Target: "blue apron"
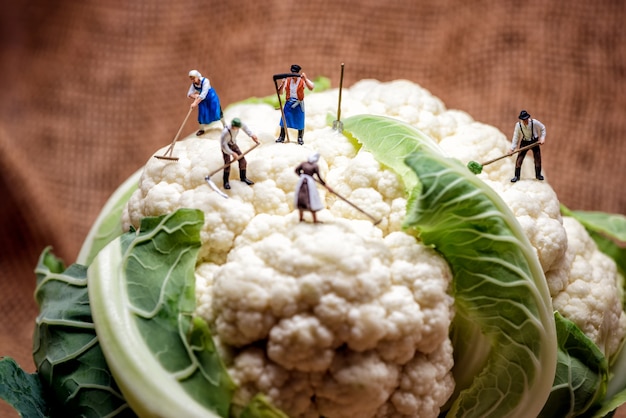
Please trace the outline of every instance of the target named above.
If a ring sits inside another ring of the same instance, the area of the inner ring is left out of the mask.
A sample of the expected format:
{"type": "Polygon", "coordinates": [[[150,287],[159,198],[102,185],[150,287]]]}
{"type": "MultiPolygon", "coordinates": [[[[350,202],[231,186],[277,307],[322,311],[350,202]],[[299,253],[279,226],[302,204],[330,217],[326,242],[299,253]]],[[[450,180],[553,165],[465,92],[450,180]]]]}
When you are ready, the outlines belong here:
{"type": "MultiPolygon", "coordinates": [[[[201,124],[208,124],[221,119],[222,113],[220,102],[215,90],[211,87],[208,92],[206,97],[198,105],[198,122],[201,124]]],[[[206,79],[203,78],[199,87],[194,84],[195,90],[200,94],[202,90],[202,86],[206,79]]]]}

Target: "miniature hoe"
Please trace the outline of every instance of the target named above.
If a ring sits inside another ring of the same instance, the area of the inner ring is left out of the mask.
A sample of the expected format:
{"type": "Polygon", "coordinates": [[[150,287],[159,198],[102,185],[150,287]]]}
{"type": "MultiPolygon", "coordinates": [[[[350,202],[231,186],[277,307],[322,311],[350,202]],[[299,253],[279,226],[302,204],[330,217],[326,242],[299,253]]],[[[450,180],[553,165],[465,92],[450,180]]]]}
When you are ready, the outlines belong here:
{"type": "Polygon", "coordinates": [[[225,164],[219,168],[208,174],[205,178],[209,186],[221,196],[228,199],[228,195],[221,191],[215,183],[211,179],[211,177],[224,169],[240,159],[260,145],[261,144],[257,143],[247,150],[241,154],[236,158],[232,159],[229,163],[225,164]]]}
{"type": "Polygon", "coordinates": [[[468,169],[475,174],[480,174],[485,166],[522,151],[524,151],[539,145],[538,142],[527,146],[519,148],[510,154],[506,154],[496,158],[483,163],[482,164],[474,161],[470,161],[467,165],[468,169]]]}

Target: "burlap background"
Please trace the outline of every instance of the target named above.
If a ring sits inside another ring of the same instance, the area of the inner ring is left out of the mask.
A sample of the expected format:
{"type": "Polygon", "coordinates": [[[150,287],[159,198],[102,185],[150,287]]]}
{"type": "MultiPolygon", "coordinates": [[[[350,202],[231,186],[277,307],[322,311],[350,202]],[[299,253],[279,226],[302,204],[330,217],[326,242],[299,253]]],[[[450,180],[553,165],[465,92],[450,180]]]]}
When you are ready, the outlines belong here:
{"type": "MultiPolygon", "coordinates": [[[[626,145],[622,137],[626,132],[626,41],[625,34],[626,8],[621,0],[491,1],[478,0],[398,1],[393,0],[225,1],[84,0],[70,1],[31,0],[3,6],[0,15],[0,309],[0,355],[11,355],[32,372],[30,344],[36,308],[33,300],[34,276],[32,271],[41,250],[49,244],[65,260],[72,263],[89,228],[109,194],[158,148],[170,142],[187,111],[188,70],[197,68],[211,79],[224,105],[252,96],[273,94],[272,74],[287,71],[291,63],[300,63],[309,76],[328,75],[337,86],[341,61],[346,63],[345,86],[363,78],[414,80],[442,99],[448,107],[465,110],[477,120],[494,125],[510,136],[520,108],[524,108],[547,125],[548,139],[543,151],[545,172],[564,204],[573,208],[626,213],[625,181],[626,145]]],[[[196,123],[188,123],[185,134],[194,130],[196,123]]]]}

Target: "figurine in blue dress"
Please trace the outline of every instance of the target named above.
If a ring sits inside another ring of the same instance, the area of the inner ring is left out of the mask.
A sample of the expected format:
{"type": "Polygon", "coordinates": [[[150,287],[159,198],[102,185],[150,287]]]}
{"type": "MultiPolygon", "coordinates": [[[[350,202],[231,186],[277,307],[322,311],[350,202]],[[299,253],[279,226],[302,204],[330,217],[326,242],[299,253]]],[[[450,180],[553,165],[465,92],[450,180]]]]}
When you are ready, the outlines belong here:
{"type": "MultiPolygon", "coordinates": [[[[312,91],[314,87],[314,83],[308,79],[305,73],[300,74],[301,68],[298,64],[291,65],[291,73],[295,76],[289,77],[284,79],[278,88],[279,95],[285,91],[286,99],[284,107],[284,117],[286,122],[287,128],[298,129],[298,144],[302,145],[305,125],[304,96],[304,89],[305,87],[312,91]]],[[[280,124],[281,129],[280,134],[276,142],[284,142],[285,138],[285,126],[281,117],[280,124]]]]}
{"type": "Polygon", "coordinates": [[[196,70],[189,71],[189,77],[192,82],[188,92],[188,97],[194,100],[190,108],[198,107],[198,120],[200,127],[196,134],[197,136],[204,135],[207,125],[218,120],[222,120],[222,125],[225,126],[222,109],[216,92],[212,87],[208,78],[202,76],[200,72],[196,70]]]}

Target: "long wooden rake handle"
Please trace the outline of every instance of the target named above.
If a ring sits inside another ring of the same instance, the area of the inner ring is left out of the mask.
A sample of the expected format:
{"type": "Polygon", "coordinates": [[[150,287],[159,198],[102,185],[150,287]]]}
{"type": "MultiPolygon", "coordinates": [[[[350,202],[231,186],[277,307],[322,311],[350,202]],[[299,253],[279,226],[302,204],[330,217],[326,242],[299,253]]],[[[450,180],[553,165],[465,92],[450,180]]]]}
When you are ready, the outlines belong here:
{"type": "Polygon", "coordinates": [[[314,180],[320,184],[324,187],[331,193],[352,207],[372,220],[373,224],[375,225],[379,224],[382,220],[383,219],[377,219],[347,199],[336,192],[328,186],[320,181],[320,180],[314,178],[314,180]]]}
{"type": "Polygon", "coordinates": [[[162,156],[154,156],[157,158],[171,159],[175,159],[177,160],[179,158],[172,157],[174,146],[178,139],[187,121],[193,110],[194,109],[190,107],[179,129],[172,142],[165,152],[162,156]]]}
{"type": "Polygon", "coordinates": [[[516,150],[510,154],[506,154],[496,158],[480,164],[483,166],[488,165],[495,162],[512,155],[529,149],[534,147],[540,145],[539,142],[537,142],[520,148],[516,150]]]}

